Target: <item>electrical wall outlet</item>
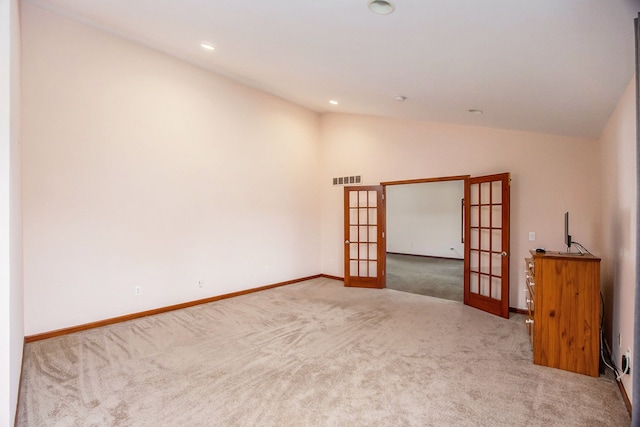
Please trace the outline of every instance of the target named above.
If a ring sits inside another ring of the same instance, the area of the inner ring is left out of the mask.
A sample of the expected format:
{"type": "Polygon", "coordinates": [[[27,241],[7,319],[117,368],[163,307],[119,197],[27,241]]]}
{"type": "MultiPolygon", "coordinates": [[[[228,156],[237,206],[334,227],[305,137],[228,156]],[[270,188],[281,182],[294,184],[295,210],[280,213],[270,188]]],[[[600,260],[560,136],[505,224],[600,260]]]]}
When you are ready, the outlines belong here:
{"type": "Polygon", "coordinates": [[[622,357],[621,370],[623,375],[630,375],[631,371],[631,360],[630,349],[627,349],[627,351],[622,357]]]}
{"type": "Polygon", "coordinates": [[[135,295],[141,295],[142,291],[141,290],[141,286],[136,286],[134,290],[135,295]]]}
{"type": "Polygon", "coordinates": [[[199,288],[203,288],[204,286],[204,282],[203,280],[199,280],[198,282],[198,286],[199,288]]]}

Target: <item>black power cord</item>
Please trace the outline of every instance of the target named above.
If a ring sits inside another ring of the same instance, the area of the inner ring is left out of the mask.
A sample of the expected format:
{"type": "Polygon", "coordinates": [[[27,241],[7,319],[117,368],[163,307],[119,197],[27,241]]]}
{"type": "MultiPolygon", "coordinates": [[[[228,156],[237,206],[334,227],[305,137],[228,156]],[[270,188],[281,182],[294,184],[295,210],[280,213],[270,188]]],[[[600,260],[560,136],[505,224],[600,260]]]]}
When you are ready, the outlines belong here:
{"type": "Polygon", "coordinates": [[[604,343],[603,333],[604,315],[604,300],[602,292],[600,292],[601,309],[600,328],[600,353],[602,362],[610,369],[613,371],[616,377],[616,382],[618,382],[624,373],[620,374],[618,370],[615,366],[615,363],[612,358],[612,355],[610,354],[607,355],[609,360],[613,366],[609,365],[605,359],[604,348],[605,348],[604,343]]]}

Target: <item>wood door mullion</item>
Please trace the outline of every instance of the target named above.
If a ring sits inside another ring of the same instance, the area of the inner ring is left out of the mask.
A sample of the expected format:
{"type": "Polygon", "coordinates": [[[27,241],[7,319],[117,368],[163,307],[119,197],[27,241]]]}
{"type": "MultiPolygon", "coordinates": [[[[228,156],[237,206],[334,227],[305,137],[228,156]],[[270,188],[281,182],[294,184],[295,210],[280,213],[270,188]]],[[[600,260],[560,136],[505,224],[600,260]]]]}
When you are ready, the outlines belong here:
{"type": "Polygon", "coordinates": [[[503,305],[508,312],[509,279],[510,269],[510,256],[511,258],[509,241],[510,231],[510,185],[511,179],[509,174],[502,186],[501,205],[501,211],[502,215],[501,219],[502,223],[501,236],[501,253],[506,252],[506,257],[502,257],[501,273],[502,277],[501,286],[502,284],[502,295],[507,295],[507,302],[503,305]]]}
{"type": "Polygon", "coordinates": [[[480,287],[482,284],[482,276],[480,270],[480,258],[482,254],[480,252],[481,244],[480,237],[482,233],[482,193],[480,190],[480,185],[476,185],[477,196],[478,200],[477,204],[478,212],[477,224],[476,233],[476,241],[478,246],[476,249],[476,253],[478,254],[475,267],[476,275],[476,279],[478,287],[478,293],[480,293],[480,287]]]}
{"type": "Polygon", "coordinates": [[[361,228],[362,226],[360,218],[361,208],[360,191],[356,192],[357,196],[357,211],[358,231],[357,254],[357,260],[358,272],[357,276],[360,277],[362,276],[361,265],[361,253],[360,249],[361,245],[360,246],[361,236],[361,228]]]}
{"type": "Polygon", "coordinates": [[[361,261],[360,263],[361,258],[360,249],[361,231],[360,212],[361,207],[360,198],[360,192],[356,190],[357,198],[357,206],[356,210],[357,214],[358,234],[357,251],[357,257],[356,261],[357,265],[357,276],[360,277],[362,276],[361,267],[361,261]]]}
{"type": "Polygon", "coordinates": [[[492,278],[493,270],[493,254],[491,253],[493,249],[492,243],[493,241],[493,217],[492,213],[493,209],[493,184],[491,181],[489,184],[489,204],[488,208],[489,222],[489,269],[489,275],[488,279],[489,283],[489,297],[492,297],[493,293],[493,276],[492,278]]]}

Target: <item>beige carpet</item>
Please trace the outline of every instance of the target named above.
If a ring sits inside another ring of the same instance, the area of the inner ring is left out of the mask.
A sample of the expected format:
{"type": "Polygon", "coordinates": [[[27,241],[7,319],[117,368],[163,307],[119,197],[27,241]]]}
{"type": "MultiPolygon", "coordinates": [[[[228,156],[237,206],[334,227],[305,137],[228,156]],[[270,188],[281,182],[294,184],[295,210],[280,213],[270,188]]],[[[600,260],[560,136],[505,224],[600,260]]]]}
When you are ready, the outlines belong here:
{"type": "Polygon", "coordinates": [[[387,253],[386,258],[386,282],[387,288],[461,302],[464,296],[464,259],[451,259],[387,253]]]}
{"type": "Polygon", "coordinates": [[[454,302],[390,290],[344,288],[341,282],[319,279],[26,345],[17,426],[468,426],[623,426],[631,423],[617,387],[609,377],[594,378],[533,365],[528,337],[520,316],[506,321],[454,302]]]}

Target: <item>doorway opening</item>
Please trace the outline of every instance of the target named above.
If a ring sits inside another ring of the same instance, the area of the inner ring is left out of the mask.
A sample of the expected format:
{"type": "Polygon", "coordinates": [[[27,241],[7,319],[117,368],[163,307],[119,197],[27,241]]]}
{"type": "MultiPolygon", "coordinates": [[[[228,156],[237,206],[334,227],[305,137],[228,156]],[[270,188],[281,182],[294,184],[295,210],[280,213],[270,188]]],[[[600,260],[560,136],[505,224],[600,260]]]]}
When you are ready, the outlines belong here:
{"type": "Polygon", "coordinates": [[[505,318],[509,317],[509,296],[510,186],[511,180],[509,172],[490,175],[473,177],[465,176],[405,181],[384,182],[379,185],[344,187],[344,286],[379,288],[386,288],[386,206],[385,193],[389,185],[413,184],[438,181],[464,180],[463,224],[464,248],[464,304],[505,318]]]}
{"type": "Polygon", "coordinates": [[[386,287],[391,289],[455,301],[462,303],[464,296],[464,220],[463,207],[465,177],[451,177],[385,184],[386,215],[387,221],[386,287]]]}

